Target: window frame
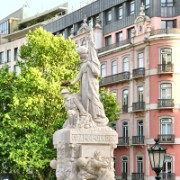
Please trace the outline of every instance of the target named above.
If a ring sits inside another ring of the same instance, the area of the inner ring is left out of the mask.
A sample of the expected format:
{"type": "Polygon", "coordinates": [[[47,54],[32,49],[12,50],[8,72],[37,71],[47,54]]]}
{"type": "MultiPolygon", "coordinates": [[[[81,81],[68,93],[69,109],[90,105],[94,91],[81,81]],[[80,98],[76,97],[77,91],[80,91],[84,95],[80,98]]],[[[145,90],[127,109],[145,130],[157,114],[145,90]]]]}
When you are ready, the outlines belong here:
{"type": "Polygon", "coordinates": [[[172,83],[170,82],[162,82],[160,85],[160,99],[172,99],[172,83]]]}
{"type": "Polygon", "coordinates": [[[108,9],[105,13],[105,18],[106,16],[105,20],[106,18],[106,24],[110,24],[112,21],[112,9],[108,9]]]}
{"type": "Polygon", "coordinates": [[[144,102],[144,86],[142,85],[138,86],[137,87],[137,98],[138,102],[144,102]],[[142,87],[142,91],[141,89],[142,87]],[[141,94],[141,92],[142,92],[142,93],[141,94]]]}
{"type": "Polygon", "coordinates": [[[11,62],[11,49],[8,49],[7,52],[7,62],[11,62]]]}
{"type": "Polygon", "coordinates": [[[0,54],[0,64],[3,64],[4,62],[4,51],[1,51],[0,54]]]}
{"type": "Polygon", "coordinates": [[[119,74],[118,73],[118,63],[117,59],[115,59],[111,61],[111,75],[119,74]],[[114,65],[114,63],[115,63],[115,64],[114,65]]]}
{"type": "Polygon", "coordinates": [[[128,156],[123,155],[121,158],[121,173],[125,173],[128,174],[128,156]],[[124,159],[125,158],[127,159],[124,159]]]}
{"type": "Polygon", "coordinates": [[[116,40],[117,44],[118,42],[122,42],[123,40],[123,32],[121,31],[117,33],[116,34],[116,40]]]}
{"type": "Polygon", "coordinates": [[[123,72],[129,72],[129,59],[126,55],[126,57],[123,57],[123,72]],[[127,70],[126,71],[126,69],[127,69],[127,70]]]}
{"type": "Polygon", "coordinates": [[[112,36],[110,35],[108,36],[106,36],[105,39],[105,46],[108,46],[112,44],[112,36]]]}
{"type": "Polygon", "coordinates": [[[128,104],[129,98],[129,90],[127,89],[123,89],[122,94],[122,105],[128,105],[129,103],[128,104]]]}
{"type": "Polygon", "coordinates": [[[143,163],[144,159],[142,155],[138,155],[136,156],[136,171],[137,171],[137,173],[143,173],[144,172],[144,162],[143,163]],[[139,170],[139,164],[141,166],[139,170]],[[138,158],[142,158],[142,160],[139,159],[138,158]],[[140,170],[140,171],[139,171],[140,170]]]}
{"type": "Polygon", "coordinates": [[[140,51],[142,52],[138,52],[137,55],[137,62],[138,68],[144,68],[144,52],[140,51]],[[142,53],[142,57],[140,56],[142,53]]]}
{"type": "Polygon", "coordinates": [[[122,124],[122,137],[127,138],[128,136],[128,132],[129,134],[128,130],[129,132],[128,123],[127,121],[123,121],[122,124]]]}
{"type": "Polygon", "coordinates": [[[105,63],[101,63],[101,77],[106,77],[107,71],[107,64],[105,63]],[[103,66],[104,66],[104,67],[103,68],[103,66]]]}
{"type": "Polygon", "coordinates": [[[172,48],[166,47],[162,48],[160,50],[160,63],[162,64],[166,64],[164,65],[168,64],[172,64],[172,48]],[[164,62],[163,56],[164,57],[164,55],[168,56],[166,57],[165,58],[166,58],[164,62]],[[170,57],[170,61],[169,62],[168,57],[170,57]]]}
{"type": "Polygon", "coordinates": [[[141,136],[140,137],[144,136],[144,123],[142,119],[138,119],[137,122],[137,136],[141,136]],[[138,123],[142,122],[142,124],[141,125],[138,123]]]}
{"type": "Polygon", "coordinates": [[[166,117],[160,119],[160,134],[162,135],[166,135],[173,134],[173,125],[172,118],[167,117],[165,118],[166,117]],[[169,126],[171,128],[168,130],[169,126]],[[170,129],[170,132],[167,131],[169,131],[170,129]],[[165,126],[165,130],[164,128],[165,126]]]}
{"type": "Polygon", "coordinates": [[[172,28],[176,28],[176,20],[161,20],[161,28],[165,29],[172,28]],[[171,27],[170,25],[169,27],[169,23],[172,23],[171,27]],[[164,22],[164,26],[163,24],[164,22]]]}
{"type": "Polygon", "coordinates": [[[161,7],[173,7],[174,5],[174,0],[161,0],[161,7]]]}
{"type": "Polygon", "coordinates": [[[123,19],[124,12],[123,5],[119,5],[117,8],[117,20],[119,20],[123,19]]]}
{"type": "Polygon", "coordinates": [[[133,0],[131,0],[129,6],[129,15],[131,15],[135,14],[135,1],[133,0]]]}

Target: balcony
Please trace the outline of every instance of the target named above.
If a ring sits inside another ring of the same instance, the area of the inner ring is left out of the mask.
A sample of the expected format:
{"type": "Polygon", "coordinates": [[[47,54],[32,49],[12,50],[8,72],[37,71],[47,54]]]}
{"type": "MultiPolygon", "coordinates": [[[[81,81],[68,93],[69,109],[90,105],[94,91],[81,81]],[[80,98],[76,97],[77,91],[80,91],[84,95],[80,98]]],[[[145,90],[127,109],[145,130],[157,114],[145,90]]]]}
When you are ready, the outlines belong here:
{"type": "Polygon", "coordinates": [[[145,68],[136,68],[138,69],[133,69],[133,77],[134,79],[139,78],[141,78],[145,76],[145,68]]]}
{"type": "Polygon", "coordinates": [[[129,137],[119,137],[118,140],[118,146],[125,146],[129,145],[129,137]]]}
{"type": "Polygon", "coordinates": [[[175,180],[175,173],[160,173],[161,180],[175,180]]]}
{"type": "Polygon", "coordinates": [[[133,136],[132,139],[132,144],[137,145],[143,145],[144,143],[144,136],[133,136]]]}
{"type": "Polygon", "coordinates": [[[105,86],[117,83],[124,81],[126,81],[130,79],[130,72],[122,72],[124,73],[120,73],[108,76],[105,77],[101,80],[99,85],[101,86],[105,86]]]}
{"type": "Polygon", "coordinates": [[[172,134],[160,134],[162,135],[158,135],[159,142],[162,143],[174,143],[175,141],[175,136],[172,134]]]}
{"type": "Polygon", "coordinates": [[[132,180],[144,180],[144,173],[132,173],[132,180]]]}
{"type": "Polygon", "coordinates": [[[158,64],[158,73],[161,74],[172,74],[174,72],[174,68],[173,64],[158,64]]]}
{"type": "Polygon", "coordinates": [[[126,39],[126,40],[115,43],[107,46],[101,47],[103,48],[98,49],[98,53],[100,53],[114,49],[115,49],[124,45],[132,43],[130,41],[130,39],[126,39]]]}
{"type": "Polygon", "coordinates": [[[174,99],[158,99],[158,108],[173,108],[174,106],[174,99]]]}
{"type": "Polygon", "coordinates": [[[133,102],[132,108],[133,112],[142,111],[146,110],[145,109],[145,102],[135,102],[134,104],[133,102]]]}
{"type": "Polygon", "coordinates": [[[122,107],[122,111],[123,113],[127,113],[128,111],[128,105],[124,104],[122,107]]]}
{"type": "Polygon", "coordinates": [[[180,34],[180,29],[176,28],[166,28],[164,29],[159,29],[151,31],[150,34],[151,36],[163,34],[180,34]]]}
{"type": "Polygon", "coordinates": [[[127,180],[127,173],[126,172],[122,172],[121,177],[122,180],[127,180]]]}

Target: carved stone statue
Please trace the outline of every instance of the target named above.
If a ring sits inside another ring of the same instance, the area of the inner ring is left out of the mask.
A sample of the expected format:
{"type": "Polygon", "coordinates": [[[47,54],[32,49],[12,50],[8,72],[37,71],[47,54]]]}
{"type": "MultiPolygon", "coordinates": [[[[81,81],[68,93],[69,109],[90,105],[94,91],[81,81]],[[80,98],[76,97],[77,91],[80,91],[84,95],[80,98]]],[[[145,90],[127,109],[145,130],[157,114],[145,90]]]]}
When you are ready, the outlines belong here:
{"type": "Polygon", "coordinates": [[[93,124],[91,115],[86,112],[82,104],[79,99],[79,95],[78,93],[74,94],[70,94],[69,90],[67,89],[63,89],[61,92],[61,93],[64,98],[65,102],[64,101],[64,106],[67,112],[67,116],[68,118],[64,125],[63,124],[63,128],[73,128],[77,127],[78,128],[82,127],[87,128],[94,126],[94,122],[93,124]]]}
{"type": "MultiPolygon", "coordinates": [[[[53,142],[54,146],[57,150],[57,155],[56,160],[52,160],[50,164],[52,168],[56,169],[56,176],[57,180],[115,180],[114,170],[113,153],[118,141],[118,133],[111,128],[107,126],[108,120],[105,114],[104,109],[99,97],[99,86],[100,64],[93,42],[92,37],[93,35],[91,31],[88,34],[88,48],[81,46],[76,49],[80,56],[81,64],[79,72],[75,78],[70,84],[67,82],[63,85],[74,85],[78,81],[80,81],[80,92],[75,94],[71,94],[68,89],[63,89],[61,93],[64,98],[64,106],[67,112],[67,119],[64,124],[62,129],[57,130],[53,135],[53,142]]],[[[87,28],[88,31],[92,28],[87,28]]]]}
{"type": "Polygon", "coordinates": [[[98,78],[100,74],[100,64],[95,50],[93,46],[90,45],[90,47],[88,50],[86,47],[82,46],[77,49],[78,54],[79,53],[81,60],[81,65],[79,73],[77,75],[71,85],[73,85],[78,81],[80,81],[80,94],[82,102],[82,104],[86,111],[91,114],[93,121],[99,126],[103,126],[107,125],[108,121],[108,120],[104,112],[104,109],[99,97],[99,80],[98,78]]]}

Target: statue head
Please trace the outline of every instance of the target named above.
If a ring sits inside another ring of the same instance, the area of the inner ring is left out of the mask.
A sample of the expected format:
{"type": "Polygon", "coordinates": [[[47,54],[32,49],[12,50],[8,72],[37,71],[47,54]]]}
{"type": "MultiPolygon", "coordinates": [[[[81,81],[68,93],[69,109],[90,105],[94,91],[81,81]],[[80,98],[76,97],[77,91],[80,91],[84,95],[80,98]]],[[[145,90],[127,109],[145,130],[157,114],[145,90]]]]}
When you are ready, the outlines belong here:
{"type": "Polygon", "coordinates": [[[81,59],[86,59],[88,56],[88,48],[84,46],[81,46],[77,48],[77,53],[79,54],[81,59]]]}
{"type": "Polygon", "coordinates": [[[61,94],[69,94],[70,93],[68,89],[63,89],[61,92],[61,94]]]}
{"type": "Polygon", "coordinates": [[[84,46],[79,46],[77,49],[77,53],[80,54],[87,54],[88,52],[88,48],[84,46]]]}
{"type": "Polygon", "coordinates": [[[61,92],[62,96],[66,99],[69,95],[70,93],[68,89],[63,89],[61,92]]]}

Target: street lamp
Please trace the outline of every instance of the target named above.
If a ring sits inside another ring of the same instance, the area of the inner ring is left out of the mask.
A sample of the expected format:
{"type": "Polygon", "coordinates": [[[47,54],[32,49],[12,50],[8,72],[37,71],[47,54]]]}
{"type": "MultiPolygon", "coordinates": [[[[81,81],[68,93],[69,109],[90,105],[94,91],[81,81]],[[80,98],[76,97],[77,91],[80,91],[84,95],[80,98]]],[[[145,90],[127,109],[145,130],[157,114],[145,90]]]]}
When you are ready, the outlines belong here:
{"type": "Polygon", "coordinates": [[[166,148],[161,147],[159,143],[159,139],[154,139],[155,143],[152,147],[148,149],[149,157],[151,166],[153,171],[155,171],[156,175],[155,179],[158,180],[162,179],[161,178],[159,175],[163,167],[163,165],[165,157],[166,152],[166,148]]]}

